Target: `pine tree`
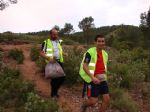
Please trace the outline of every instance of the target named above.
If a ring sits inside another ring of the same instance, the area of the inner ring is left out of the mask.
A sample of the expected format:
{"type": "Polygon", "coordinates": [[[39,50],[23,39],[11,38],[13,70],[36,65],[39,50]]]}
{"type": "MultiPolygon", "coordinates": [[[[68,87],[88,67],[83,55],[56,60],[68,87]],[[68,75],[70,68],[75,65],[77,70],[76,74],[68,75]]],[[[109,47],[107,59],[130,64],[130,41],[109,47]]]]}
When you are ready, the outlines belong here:
{"type": "Polygon", "coordinates": [[[149,6],[149,10],[147,14],[147,25],[150,31],[150,8],[149,6]]]}
{"type": "Polygon", "coordinates": [[[140,28],[144,35],[144,40],[145,46],[148,50],[150,47],[150,7],[147,13],[146,12],[142,13],[141,14],[140,19],[141,17],[141,21],[140,28]]]}

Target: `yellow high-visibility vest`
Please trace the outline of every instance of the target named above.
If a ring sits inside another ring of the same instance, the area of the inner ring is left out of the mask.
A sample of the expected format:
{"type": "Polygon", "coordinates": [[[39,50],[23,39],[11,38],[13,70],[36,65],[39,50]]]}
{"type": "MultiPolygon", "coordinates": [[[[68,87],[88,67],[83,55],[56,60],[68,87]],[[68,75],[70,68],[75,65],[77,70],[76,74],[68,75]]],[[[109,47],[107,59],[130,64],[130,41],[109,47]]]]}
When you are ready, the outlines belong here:
{"type": "MultiPolygon", "coordinates": [[[[96,66],[97,60],[97,51],[96,47],[94,47],[90,48],[87,52],[90,54],[91,58],[91,59],[89,63],[88,67],[91,73],[94,74],[96,66]]],[[[92,81],[89,75],[84,71],[83,66],[84,61],[86,53],[85,53],[82,61],[80,67],[79,73],[83,80],[87,82],[88,83],[90,83],[92,81]]],[[[107,52],[104,50],[102,50],[102,55],[104,63],[105,71],[105,77],[107,80],[107,76],[106,73],[107,75],[107,70],[108,56],[107,52]]]]}
{"type": "MultiPolygon", "coordinates": [[[[50,39],[48,39],[44,41],[45,43],[45,47],[44,45],[46,56],[47,56],[51,58],[53,58],[53,47],[52,43],[50,39]]],[[[60,62],[64,62],[63,57],[63,51],[61,46],[59,42],[58,45],[58,46],[60,53],[60,62]]],[[[46,62],[48,63],[47,59],[46,62]]]]}

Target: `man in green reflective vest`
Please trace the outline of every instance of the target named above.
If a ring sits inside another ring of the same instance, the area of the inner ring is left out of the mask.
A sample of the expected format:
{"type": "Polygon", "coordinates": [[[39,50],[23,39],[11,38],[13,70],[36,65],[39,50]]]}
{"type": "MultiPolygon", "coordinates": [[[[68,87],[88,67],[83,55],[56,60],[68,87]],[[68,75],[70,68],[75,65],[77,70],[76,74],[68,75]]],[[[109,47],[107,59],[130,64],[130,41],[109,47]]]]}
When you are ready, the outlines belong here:
{"type": "Polygon", "coordinates": [[[93,106],[97,102],[99,94],[100,95],[102,95],[102,103],[100,108],[100,112],[105,112],[107,108],[109,105],[109,100],[110,100],[108,87],[107,80],[107,68],[108,56],[107,52],[103,49],[105,46],[105,39],[103,35],[98,35],[95,37],[95,41],[96,47],[93,47],[87,50],[87,51],[84,55],[84,57],[80,66],[80,70],[79,73],[83,80],[84,80],[83,96],[84,98],[86,94],[86,98],[81,107],[81,112],[86,112],[87,107],[89,106],[93,106]]]}
{"type": "MultiPolygon", "coordinates": [[[[63,53],[61,45],[58,39],[58,33],[56,29],[52,29],[51,31],[50,29],[50,38],[46,39],[42,44],[42,48],[41,49],[40,55],[45,58],[46,63],[53,62],[57,61],[61,66],[63,69],[63,53]]],[[[58,96],[59,98],[58,91],[60,87],[63,83],[65,78],[65,76],[63,77],[55,78],[51,79],[51,83],[50,81],[51,87],[51,97],[56,98],[58,98],[58,96]]]]}

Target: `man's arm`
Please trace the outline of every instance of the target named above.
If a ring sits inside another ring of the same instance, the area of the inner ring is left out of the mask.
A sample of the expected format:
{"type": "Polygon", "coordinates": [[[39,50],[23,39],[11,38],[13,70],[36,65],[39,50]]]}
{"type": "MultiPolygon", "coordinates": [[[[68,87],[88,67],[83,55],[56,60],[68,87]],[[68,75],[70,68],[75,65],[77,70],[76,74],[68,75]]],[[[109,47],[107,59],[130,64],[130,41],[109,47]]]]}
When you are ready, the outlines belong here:
{"type": "Polygon", "coordinates": [[[89,75],[91,79],[94,77],[94,74],[91,73],[89,69],[88,64],[84,62],[83,65],[83,70],[89,75]]]}
{"type": "Polygon", "coordinates": [[[91,57],[89,53],[87,51],[84,61],[83,66],[83,70],[88,74],[92,81],[96,84],[100,83],[100,80],[93,76],[95,75],[91,73],[89,69],[88,65],[91,59],[91,57]]]}
{"type": "Polygon", "coordinates": [[[40,51],[40,56],[41,56],[45,59],[49,61],[49,57],[47,56],[46,55],[44,51],[40,51]]]}
{"type": "Polygon", "coordinates": [[[43,42],[42,45],[40,53],[40,56],[44,58],[45,59],[50,62],[54,62],[54,59],[47,56],[46,55],[44,47],[45,46],[45,42],[43,42]]]}

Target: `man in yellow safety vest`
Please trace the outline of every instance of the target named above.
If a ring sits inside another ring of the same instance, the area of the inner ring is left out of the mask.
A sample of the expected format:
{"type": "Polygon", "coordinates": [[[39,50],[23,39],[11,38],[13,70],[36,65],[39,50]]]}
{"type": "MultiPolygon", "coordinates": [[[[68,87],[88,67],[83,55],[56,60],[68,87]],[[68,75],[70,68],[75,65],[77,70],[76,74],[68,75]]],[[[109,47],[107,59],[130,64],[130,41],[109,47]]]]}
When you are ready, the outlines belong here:
{"type": "Polygon", "coordinates": [[[105,112],[109,104],[110,97],[109,96],[109,90],[107,82],[107,68],[108,56],[107,52],[103,49],[105,45],[105,39],[103,35],[98,35],[95,37],[95,41],[96,47],[93,47],[87,50],[87,51],[84,55],[84,57],[80,66],[80,70],[79,73],[83,80],[84,80],[83,97],[85,97],[85,91],[86,93],[87,99],[84,101],[81,107],[81,112],[86,112],[87,107],[89,106],[93,106],[97,102],[99,94],[100,95],[102,95],[102,103],[100,108],[100,112],[105,112]]]}
{"type": "MultiPolygon", "coordinates": [[[[50,29],[50,38],[46,39],[42,44],[42,46],[41,50],[40,55],[45,58],[46,63],[53,62],[57,61],[61,66],[63,69],[63,53],[61,45],[59,40],[58,39],[58,33],[56,29],[52,29],[51,31],[50,29]]],[[[61,77],[51,79],[51,83],[50,81],[51,87],[51,97],[56,98],[58,98],[59,97],[58,92],[58,91],[60,87],[63,83],[65,78],[65,76],[61,77]]]]}

